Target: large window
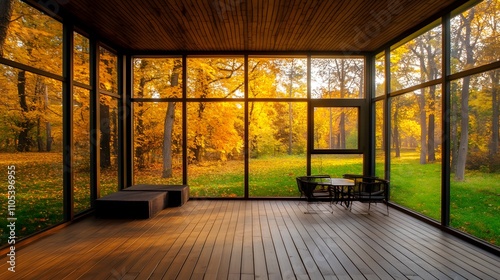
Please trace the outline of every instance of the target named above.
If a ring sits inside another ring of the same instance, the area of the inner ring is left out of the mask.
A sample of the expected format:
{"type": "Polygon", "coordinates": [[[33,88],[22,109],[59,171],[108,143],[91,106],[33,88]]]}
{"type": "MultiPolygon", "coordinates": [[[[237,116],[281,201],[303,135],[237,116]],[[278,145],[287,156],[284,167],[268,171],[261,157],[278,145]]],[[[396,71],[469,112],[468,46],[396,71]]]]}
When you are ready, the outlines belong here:
{"type": "Polygon", "coordinates": [[[359,108],[355,107],[315,107],[313,116],[314,120],[313,130],[314,138],[314,149],[345,150],[359,150],[359,108]]]}
{"type": "MultiPolygon", "coordinates": [[[[498,66],[498,21],[500,17],[500,7],[497,0],[480,1],[475,5],[467,4],[451,12],[451,20],[443,23],[450,26],[450,34],[443,34],[441,25],[436,22],[417,32],[414,36],[390,47],[390,72],[391,92],[387,93],[390,106],[390,131],[381,139],[385,119],[383,115],[384,101],[380,98],[375,99],[375,150],[376,174],[380,177],[384,144],[388,139],[391,148],[390,161],[391,200],[401,205],[436,220],[441,220],[441,207],[447,207],[447,203],[441,204],[441,194],[450,190],[450,209],[443,209],[451,215],[440,222],[498,245],[500,234],[497,214],[500,203],[498,195],[499,170],[499,100],[498,93],[500,76],[498,66]],[[441,79],[446,65],[442,65],[442,55],[449,57],[451,75],[441,79]],[[450,38],[450,52],[442,48],[442,40],[445,36],[450,38]],[[444,84],[449,90],[449,104],[441,103],[448,93],[441,90],[444,84]],[[443,164],[450,165],[451,173],[442,178],[443,170],[443,164]],[[450,117],[449,123],[443,121],[443,108],[450,117]],[[442,131],[444,122],[449,131],[442,131]],[[450,139],[441,139],[441,135],[447,135],[450,139]],[[443,151],[443,147],[447,147],[449,151],[443,151]],[[444,154],[446,161],[441,158],[444,154]]],[[[375,56],[376,96],[381,96],[380,82],[383,63],[382,56],[375,56]]]]}
{"type": "Polygon", "coordinates": [[[390,54],[391,66],[391,91],[395,91],[407,88],[440,78],[442,74],[442,49],[442,33],[440,23],[433,23],[433,26],[436,26],[423,34],[391,50],[390,54]]]}
{"type": "MultiPolygon", "coordinates": [[[[22,70],[0,65],[0,79],[2,86],[0,98],[0,108],[3,113],[1,119],[0,163],[5,172],[9,169],[15,170],[15,212],[16,223],[24,226],[17,229],[17,237],[23,237],[58,223],[62,221],[62,199],[63,173],[62,154],[63,150],[62,139],[62,83],[51,79],[22,70]]],[[[7,219],[0,220],[2,236],[2,243],[6,242],[8,233],[6,225],[7,219]]],[[[8,195],[1,195],[1,205],[8,205],[8,195]]],[[[3,217],[10,217],[5,206],[0,211],[3,217]]]]}
{"type": "Polygon", "coordinates": [[[306,173],[307,127],[307,103],[299,100],[307,98],[307,59],[303,57],[249,57],[249,88],[248,97],[253,101],[248,104],[248,118],[249,138],[248,143],[249,157],[249,196],[254,197],[293,197],[298,195],[295,177],[306,173]],[[273,99],[273,102],[264,102],[269,99],[273,99]]]}
{"type": "Polygon", "coordinates": [[[313,58],[311,64],[311,97],[316,99],[349,98],[357,99],[364,98],[364,58],[313,58]]]}
{"type": "Polygon", "coordinates": [[[307,125],[307,107],[305,102],[250,102],[249,107],[249,151],[250,155],[249,168],[249,192],[250,196],[262,197],[266,196],[283,197],[292,197],[298,195],[295,177],[306,173],[307,125]]]}
{"type": "Polygon", "coordinates": [[[182,75],[182,58],[134,58],[134,88],[133,97],[141,100],[133,103],[134,116],[133,120],[134,168],[134,184],[182,184],[183,173],[182,132],[182,105],[181,101],[183,80],[182,75]]]}
{"type": "Polygon", "coordinates": [[[12,7],[11,21],[8,25],[6,37],[3,47],[3,54],[1,54],[4,58],[37,68],[58,75],[62,75],[62,35],[63,25],[59,22],[35,9],[19,0],[13,0],[12,7]]]}
{"type": "Polygon", "coordinates": [[[99,50],[99,90],[100,94],[99,103],[99,125],[100,129],[99,134],[100,160],[100,197],[104,196],[119,190],[119,186],[118,174],[119,166],[118,158],[119,154],[119,123],[121,119],[119,107],[118,76],[118,60],[117,55],[100,45],[99,50]]]}
{"type": "Polygon", "coordinates": [[[385,104],[383,100],[375,102],[375,114],[374,112],[375,120],[375,127],[374,131],[375,137],[375,176],[382,178],[385,178],[385,151],[386,147],[385,143],[386,139],[385,125],[384,116],[384,104],[385,104]]]}
{"type": "Polygon", "coordinates": [[[77,213],[90,208],[91,203],[90,198],[91,183],[90,182],[90,171],[91,167],[90,150],[91,139],[90,130],[90,91],[79,87],[74,87],[73,92],[74,103],[73,110],[73,133],[74,161],[73,165],[74,173],[74,201],[75,212],[77,213]]]}
{"type": "Polygon", "coordinates": [[[307,59],[300,57],[281,58],[277,57],[250,57],[248,62],[249,66],[249,98],[307,98],[307,59]]]}
{"type": "Polygon", "coordinates": [[[239,197],[244,196],[244,115],[244,102],[235,102],[235,98],[243,100],[245,95],[244,76],[244,59],[240,57],[198,58],[194,57],[187,60],[188,69],[187,86],[187,136],[188,182],[190,186],[190,195],[204,197],[239,197]]]}
{"type": "Polygon", "coordinates": [[[441,142],[440,116],[441,108],[440,101],[441,91],[439,86],[433,86],[392,98],[391,107],[391,200],[397,203],[419,212],[436,220],[440,220],[441,206],[441,166],[439,153],[441,142]]]}
{"type": "Polygon", "coordinates": [[[375,97],[382,96],[385,94],[386,88],[386,79],[385,72],[386,58],[385,53],[381,53],[376,56],[375,63],[375,97]]]}
{"type": "Polygon", "coordinates": [[[90,44],[89,39],[78,33],[74,32],[74,41],[73,60],[74,70],[73,79],[76,85],[73,89],[73,148],[74,160],[73,164],[74,178],[74,211],[77,213],[91,208],[91,184],[90,180],[91,176],[90,172],[91,168],[90,147],[91,144],[90,125],[90,44]]]}
{"type": "Polygon", "coordinates": [[[450,138],[451,172],[449,180],[451,185],[450,194],[451,207],[450,212],[450,226],[473,235],[494,244],[498,245],[500,241],[500,221],[497,216],[500,209],[500,194],[499,109],[500,69],[492,67],[490,63],[498,61],[499,57],[498,52],[500,45],[499,35],[500,13],[500,2],[493,0],[481,2],[474,6],[456,10],[450,22],[451,34],[451,73],[458,73],[467,70],[475,73],[452,81],[450,87],[451,95],[450,120],[452,124],[450,128],[450,138]],[[479,71],[478,66],[482,66],[488,69],[479,71]]]}
{"type": "Polygon", "coordinates": [[[451,120],[454,125],[451,130],[451,172],[450,176],[451,184],[451,226],[480,237],[494,244],[498,243],[500,239],[500,223],[498,219],[498,212],[500,208],[500,199],[498,195],[500,188],[499,118],[500,69],[466,77],[452,82],[452,95],[451,120]]]}
{"type": "Polygon", "coordinates": [[[458,9],[454,12],[455,16],[451,20],[450,24],[451,32],[451,70],[453,74],[458,72],[494,62],[500,59],[499,51],[500,47],[499,30],[498,23],[499,25],[500,10],[498,0],[488,0],[482,1],[478,4],[466,10],[458,9]]]}
{"type": "Polygon", "coordinates": [[[188,77],[187,98],[244,98],[244,62],[243,58],[188,58],[188,77]]]}
{"type": "Polygon", "coordinates": [[[0,55],[10,66],[0,64],[0,168],[6,173],[3,192],[0,196],[0,217],[0,245],[5,245],[9,239],[8,218],[16,218],[16,238],[22,238],[59,223],[63,221],[63,151],[62,72],[62,24],[20,1],[13,1],[11,14],[1,14],[7,18],[6,32],[0,40],[0,55]],[[7,174],[8,170],[10,175],[11,189],[7,188],[7,174]],[[8,205],[15,205],[12,212],[8,212],[8,205]],[[32,66],[32,72],[25,69],[32,66]]]}

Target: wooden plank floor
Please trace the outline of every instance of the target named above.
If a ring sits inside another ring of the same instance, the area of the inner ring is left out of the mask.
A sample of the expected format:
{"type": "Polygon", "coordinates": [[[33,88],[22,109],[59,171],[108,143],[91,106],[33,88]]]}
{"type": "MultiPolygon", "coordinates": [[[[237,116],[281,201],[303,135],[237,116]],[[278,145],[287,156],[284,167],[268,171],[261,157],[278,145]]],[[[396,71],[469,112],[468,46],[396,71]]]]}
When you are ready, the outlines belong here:
{"type": "Polygon", "coordinates": [[[288,201],[215,201],[194,200],[178,208],[167,208],[150,220],[102,220],[90,218],[65,228],[18,251],[15,274],[7,270],[6,256],[2,256],[0,264],[0,279],[351,279],[500,279],[500,258],[473,246],[391,208],[389,216],[385,216],[385,206],[375,206],[370,215],[366,214],[367,205],[356,203],[351,213],[342,207],[334,205],[332,214],[328,204],[316,204],[311,206],[319,212],[315,214],[304,214],[306,202],[288,201]]]}

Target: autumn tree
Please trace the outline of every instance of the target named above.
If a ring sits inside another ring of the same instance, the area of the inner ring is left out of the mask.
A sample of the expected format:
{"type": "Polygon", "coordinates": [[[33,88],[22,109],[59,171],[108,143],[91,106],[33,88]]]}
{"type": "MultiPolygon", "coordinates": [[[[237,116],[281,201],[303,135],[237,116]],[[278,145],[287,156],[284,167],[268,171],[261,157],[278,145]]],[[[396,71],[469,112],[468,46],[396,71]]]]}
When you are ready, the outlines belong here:
{"type": "MultiPolygon", "coordinates": [[[[4,58],[25,64],[40,69],[57,74],[62,74],[62,25],[58,22],[49,17],[44,15],[35,9],[19,1],[2,1],[0,8],[1,16],[0,21],[0,43],[2,54],[4,58]]],[[[51,102],[60,102],[60,98],[50,94],[48,89],[55,89],[52,85],[47,85],[47,80],[30,74],[23,70],[16,70],[17,93],[15,99],[19,101],[16,107],[20,110],[8,121],[13,125],[16,134],[15,138],[16,150],[21,151],[31,151],[34,147],[39,151],[52,151],[52,127],[51,116],[55,116],[51,108],[51,102]],[[53,96],[56,100],[50,100],[49,96],[53,96]]],[[[10,72],[9,79],[13,78],[10,72]]]]}
{"type": "MultiPolygon", "coordinates": [[[[438,27],[416,38],[413,43],[409,47],[413,56],[418,58],[418,65],[420,69],[420,83],[437,79],[440,74],[440,69],[441,37],[441,29],[438,27]]],[[[420,89],[420,94],[416,95],[417,101],[420,111],[419,115],[420,121],[420,163],[423,164],[436,161],[435,148],[435,138],[436,86],[429,87],[429,98],[427,98],[425,89],[420,89]]]]}
{"type": "Polygon", "coordinates": [[[7,37],[7,33],[10,21],[11,21],[12,7],[12,0],[2,0],[0,3],[0,57],[3,57],[3,46],[5,41],[7,37]]]}
{"type": "Polygon", "coordinates": [[[244,85],[243,72],[243,59],[238,59],[213,58],[209,59],[190,59],[189,64],[190,83],[188,83],[188,97],[192,97],[200,99],[202,101],[191,103],[188,109],[188,118],[191,124],[190,137],[188,137],[188,147],[190,151],[190,157],[193,162],[203,162],[206,158],[210,158],[214,157],[221,160],[225,160],[231,155],[241,150],[242,145],[241,141],[242,135],[235,126],[240,120],[236,120],[235,109],[229,109],[229,107],[233,107],[232,102],[209,102],[202,100],[209,98],[217,98],[228,99],[234,97],[243,97],[243,89],[244,85]]]}
{"type": "MultiPolygon", "coordinates": [[[[327,99],[338,98],[342,99],[349,98],[362,98],[364,95],[364,59],[336,58],[333,59],[314,59],[312,63],[312,67],[314,83],[312,90],[316,98],[322,98],[327,99]]],[[[347,145],[347,136],[349,117],[354,117],[347,114],[345,110],[338,110],[335,113],[333,108],[329,109],[329,148],[346,149],[347,145]],[[334,131],[334,120],[338,125],[338,130],[334,131]]]]}

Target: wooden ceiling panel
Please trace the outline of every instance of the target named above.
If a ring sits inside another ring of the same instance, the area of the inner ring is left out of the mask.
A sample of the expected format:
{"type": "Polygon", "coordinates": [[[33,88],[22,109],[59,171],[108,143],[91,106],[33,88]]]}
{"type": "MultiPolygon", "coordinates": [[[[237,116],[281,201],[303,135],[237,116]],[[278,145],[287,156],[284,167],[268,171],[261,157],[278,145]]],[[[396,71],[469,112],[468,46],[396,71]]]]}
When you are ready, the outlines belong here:
{"type": "Polygon", "coordinates": [[[72,0],[63,2],[61,10],[88,26],[100,36],[108,39],[122,49],[140,51],[333,51],[372,51],[377,49],[456,1],[450,0],[422,0],[418,1],[408,0],[369,1],[363,0],[197,0],[147,0],[135,1],[113,0],[100,1],[90,0],[72,0]]]}

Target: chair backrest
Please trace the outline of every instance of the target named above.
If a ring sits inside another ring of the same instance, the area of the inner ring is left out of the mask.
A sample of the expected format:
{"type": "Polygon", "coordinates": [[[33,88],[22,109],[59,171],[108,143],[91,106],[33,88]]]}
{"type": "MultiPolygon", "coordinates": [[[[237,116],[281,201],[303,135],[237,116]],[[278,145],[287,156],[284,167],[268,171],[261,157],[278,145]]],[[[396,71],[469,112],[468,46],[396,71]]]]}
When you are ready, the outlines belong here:
{"type": "Polygon", "coordinates": [[[371,181],[363,181],[359,183],[359,188],[358,193],[361,198],[372,200],[384,200],[388,201],[389,187],[389,181],[382,179],[376,178],[372,178],[371,181]]]}
{"type": "Polygon", "coordinates": [[[318,183],[313,180],[315,178],[308,178],[311,176],[302,176],[296,178],[298,187],[300,192],[309,200],[310,200],[314,199],[314,195],[313,193],[318,183]]]}
{"type": "Polygon", "coordinates": [[[355,184],[353,191],[356,192],[359,190],[360,186],[360,182],[373,182],[377,179],[380,179],[377,177],[370,176],[366,176],[355,174],[345,174],[344,173],[343,178],[354,180],[355,184]]]}

